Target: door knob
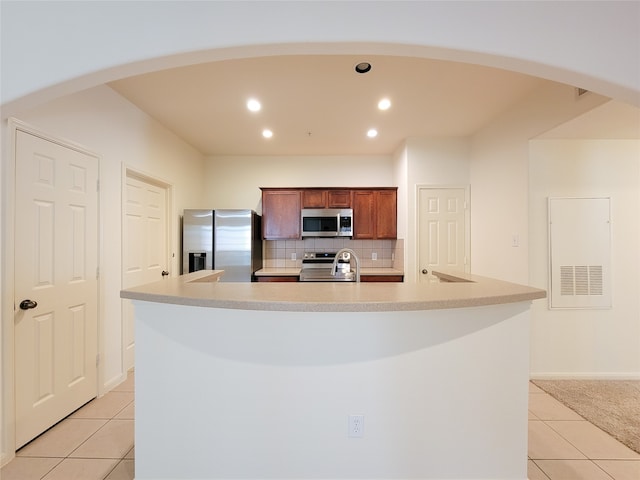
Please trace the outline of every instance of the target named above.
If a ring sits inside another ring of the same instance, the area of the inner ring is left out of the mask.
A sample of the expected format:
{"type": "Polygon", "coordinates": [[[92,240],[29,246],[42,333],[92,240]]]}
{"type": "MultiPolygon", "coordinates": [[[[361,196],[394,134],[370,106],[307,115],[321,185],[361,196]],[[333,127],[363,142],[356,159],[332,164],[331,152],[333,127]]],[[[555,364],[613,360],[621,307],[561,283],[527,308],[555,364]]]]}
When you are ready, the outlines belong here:
{"type": "Polygon", "coordinates": [[[19,303],[19,309],[25,310],[32,309],[37,307],[37,303],[38,302],[27,299],[24,300],[19,303]]]}
{"type": "Polygon", "coordinates": [[[426,269],[422,269],[421,273],[426,275],[427,273],[428,275],[428,270],[426,269]]]}
{"type": "Polygon", "coordinates": [[[169,274],[169,272],[164,270],[163,269],[162,274],[163,278],[164,276],[168,276],[169,274]]]}

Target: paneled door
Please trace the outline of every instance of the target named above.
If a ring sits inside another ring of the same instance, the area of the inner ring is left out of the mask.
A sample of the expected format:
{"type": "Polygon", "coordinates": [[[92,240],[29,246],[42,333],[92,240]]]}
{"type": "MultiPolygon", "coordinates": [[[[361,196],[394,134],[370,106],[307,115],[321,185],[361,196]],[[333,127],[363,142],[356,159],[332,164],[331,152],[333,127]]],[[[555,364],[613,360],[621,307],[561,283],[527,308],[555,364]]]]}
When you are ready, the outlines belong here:
{"type": "MultiPolygon", "coordinates": [[[[169,230],[167,213],[168,209],[169,186],[127,169],[124,196],[123,253],[123,288],[129,288],[159,280],[168,275],[168,240],[169,230]]],[[[124,366],[127,371],[134,366],[135,346],[134,310],[131,301],[122,299],[123,320],[124,366]]]]}
{"type": "Polygon", "coordinates": [[[465,188],[437,188],[426,187],[418,189],[419,241],[419,267],[418,277],[420,282],[438,280],[433,276],[432,271],[438,269],[464,272],[468,271],[468,243],[467,220],[468,202],[465,188]]]}
{"type": "Polygon", "coordinates": [[[20,447],[93,398],[97,395],[98,259],[98,159],[91,155],[19,130],[16,134],[15,325],[16,446],[20,447]]]}

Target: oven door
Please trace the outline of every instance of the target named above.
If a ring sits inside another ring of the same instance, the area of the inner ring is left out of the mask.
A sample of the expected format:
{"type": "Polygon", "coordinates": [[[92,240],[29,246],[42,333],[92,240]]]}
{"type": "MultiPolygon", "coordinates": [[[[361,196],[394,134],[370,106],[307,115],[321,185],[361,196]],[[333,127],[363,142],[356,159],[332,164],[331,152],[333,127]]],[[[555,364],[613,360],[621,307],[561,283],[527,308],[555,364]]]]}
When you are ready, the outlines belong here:
{"type": "Polygon", "coordinates": [[[335,275],[331,275],[331,268],[316,268],[304,269],[303,267],[299,278],[300,282],[356,282],[355,272],[347,271],[349,272],[339,272],[335,275]]]}

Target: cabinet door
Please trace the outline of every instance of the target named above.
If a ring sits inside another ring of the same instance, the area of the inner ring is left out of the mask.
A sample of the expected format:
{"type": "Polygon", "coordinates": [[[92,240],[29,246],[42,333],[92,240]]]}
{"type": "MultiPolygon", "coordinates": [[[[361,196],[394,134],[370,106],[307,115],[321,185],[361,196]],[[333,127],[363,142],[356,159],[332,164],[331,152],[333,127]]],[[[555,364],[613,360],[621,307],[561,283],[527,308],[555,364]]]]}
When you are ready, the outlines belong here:
{"type": "Polygon", "coordinates": [[[327,190],[307,189],[304,190],[302,190],[302,202],[303,208],[327,208],[327,190]]]}
{"type": "Polygon", "coordinates": [[[353,239],[371,239],[375,238],[375,192],[371,190],[354,190],[352,199],[353,201],[353,214],[354,230],[353,239]]]}
{"type": "Polygon", "coordinates": [[[301,236],[300,224],[301,198],[301,194],[300,190],[263,190],[262,195],[262,216],[263,238],[268,240],[287,239],[299,239],[301,236]]]}
{"type": "Polygon", "coordinates": [[[328,208],[351,208],[351,190],[328,190],[328,208]]]}
{"type": "Polygon", "coordinates": [[[376,211],[376,238],[381,239],[393,239],[397,238],[397,192],[394,190],[381,190],[376,192],[376,199],[375,203],[376,211]]]}

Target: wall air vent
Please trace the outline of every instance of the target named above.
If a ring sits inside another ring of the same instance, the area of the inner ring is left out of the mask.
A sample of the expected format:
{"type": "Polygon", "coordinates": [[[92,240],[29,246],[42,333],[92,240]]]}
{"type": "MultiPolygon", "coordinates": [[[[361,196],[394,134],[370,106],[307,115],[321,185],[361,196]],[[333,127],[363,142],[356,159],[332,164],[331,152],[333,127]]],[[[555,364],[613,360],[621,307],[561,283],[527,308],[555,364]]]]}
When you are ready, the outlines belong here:
{"type": "Polygon", "coordinates": [[[589,90],[583,88],[577,87],[575,89],[576,93],[576,97],[578,97],[578,98],[590,92],[589,91],[589,90]]]}
{"type": "Polygon", "coordinates": [[[611,308],[610,199],[606,198],[549,198],[549,280],[550,284],[549,305],[551,309],[560,308],[586,309],[593,308],[611,308]]]}
{"type": "Polygon", "coordinates": [[[560,294],[564,296],[585,295],[603,295],[603,269],[602,265],[588,266],[568,266],[564,265],[560,267],[560,294]]]}

